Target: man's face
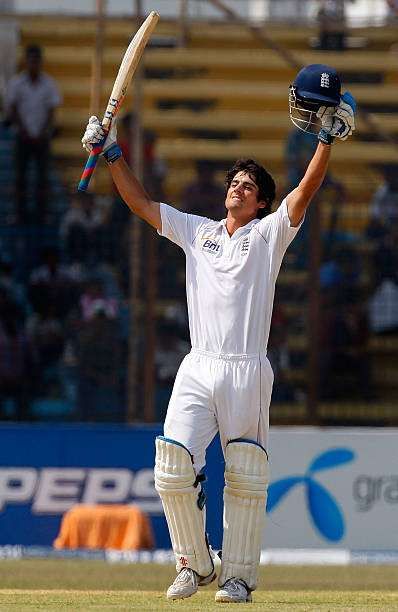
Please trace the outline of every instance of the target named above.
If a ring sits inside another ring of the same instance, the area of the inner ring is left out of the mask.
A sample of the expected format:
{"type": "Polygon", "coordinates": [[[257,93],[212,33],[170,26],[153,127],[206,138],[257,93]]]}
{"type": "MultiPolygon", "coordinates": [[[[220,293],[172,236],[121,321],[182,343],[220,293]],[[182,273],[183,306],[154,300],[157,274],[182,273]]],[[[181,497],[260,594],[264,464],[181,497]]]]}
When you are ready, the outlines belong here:
{"type": "Polygon", "coordinates": [[[225,203],[228,212],[233,215],[231,216],[252,219],[256,218],[258,209],[265,207],[265,201],[258,201],[258,187],[249,174],[243,171],[239,171],[234,177],[227,192],[225,203]]]}
{"type": "Polygon", "coordinates": [[[28,53],[26,57],[26,67],[29,74],[34,77],[38,76],[41,70],[41,63],[42,63],[40,55],[35,53],[28,53]]]}

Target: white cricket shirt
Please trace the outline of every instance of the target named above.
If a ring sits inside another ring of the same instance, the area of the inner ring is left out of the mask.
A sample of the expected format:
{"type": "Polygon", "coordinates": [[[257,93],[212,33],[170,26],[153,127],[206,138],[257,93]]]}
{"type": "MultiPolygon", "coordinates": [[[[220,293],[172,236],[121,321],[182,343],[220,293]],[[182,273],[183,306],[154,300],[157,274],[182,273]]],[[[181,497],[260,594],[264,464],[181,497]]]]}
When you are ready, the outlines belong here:
{"type": "Polygon", "coordinates": [[[181,212],[166,204],[160,206],[162,225],[160,233],[181,247],[186,254],[186,288],[191,342],[193,348],[224,355],[254,355],[266,352],[270,327],[276,280],[285,251],[300,227],[291,227],[285,199],[276,211],[260,220],[255,219],[229,236],[224,220],[218,222],[202,217],[181,212]]]}

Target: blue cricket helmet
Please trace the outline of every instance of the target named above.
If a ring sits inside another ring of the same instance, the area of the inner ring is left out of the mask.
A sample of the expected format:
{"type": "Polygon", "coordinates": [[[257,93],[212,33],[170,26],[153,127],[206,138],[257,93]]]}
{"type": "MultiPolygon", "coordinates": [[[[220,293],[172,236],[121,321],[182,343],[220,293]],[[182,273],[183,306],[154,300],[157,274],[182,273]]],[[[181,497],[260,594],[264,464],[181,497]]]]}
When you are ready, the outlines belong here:
{"type": "Polygon", "coordinates": [[[340,78],[335,69],[329,66],[322,64],[312,64],[303,68],[297,75],[293,83],[296,90],[296,96],[304,100],[316,101],[325,106],[336,106],[340,103],[341,87],[341,83],[340,78]]]}
{"type": "Polygon", "coordinates": [[[339,105],[341,93],[341,80],[335,69],[325,64],[311,64],[301,69],[290,87],[289,100],[290,117],[294,125],[307,132],[317,133],[319,128],[319,123],[317,119],[316,114],[321,106],[335,107],[339,105]]]}

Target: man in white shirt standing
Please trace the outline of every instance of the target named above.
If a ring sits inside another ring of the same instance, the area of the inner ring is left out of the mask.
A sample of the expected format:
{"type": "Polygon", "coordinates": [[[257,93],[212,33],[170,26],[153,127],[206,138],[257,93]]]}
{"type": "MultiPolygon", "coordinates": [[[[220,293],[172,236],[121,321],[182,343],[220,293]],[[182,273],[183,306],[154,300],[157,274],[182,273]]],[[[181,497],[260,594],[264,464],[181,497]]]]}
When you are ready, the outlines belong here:
{"type": "Polygon", "coordinates": [[[42,71],[42,53],[40,47],[32,45],[26,48],[25,55],[26,70],[12,77],[7,87],[5,104],[6,108],[7,119],[15,125],[17,131],[16,146],[16,210],[17,224],[25,223],[30,220],[26,208],[27,167],[31,159],[35,166],[35,194],[36,214],[32,220],[39,223],[46,219],[48,194],[48,170],[50,155],[50,147],[53,129],[53,117],[55,108],[60,105],[61,100],[57,85],[53,79],[42,71]]]}
{"type": "MultiPolygon", "coordinates": [[[[300,227],[307,207],[322,183],[327,169],[334,137],[345,139],[354,129],[354,109],[340,98],[340,82],[332,68],[318,65],[303,74],[291,91],[299,121],[311,126],[313,116],[322,123],[318,147],[300,183],[272,214],[271,208],[275,195],[275,184],[269,173],[254,160],[238,160],[226,176],[225,219],[218,221],[181,212],[166,204],[153,202],[123,161],[114,126],[106,139],[104,155],[118,190],[131,210],[184,250],[186,257],[186,280],[189,321],[192,350],[184,359],[177,374],[164,426],[164,435],[156,439],[155,485],[163,504],[176,561],[177,577],[167,591],[168,599],[184,599],[215,578],[214,566],[205,531],[204,494],[201,487],[206,449],[219,431],[225,460],[224,519],[221,571],[218,579],[219,589],[214,597],[217,602],[249,602],[256,587],[268,483],[268,425],[273,373],[266,355],[276,280],[285,251],[300,227]],[[299,105],[309,94],[316,99],[316,113],[311,105],[308,118],[304,118],[309,104],[299,105]]],[[[104,138],[104,133],[97,117],[91,117],[82,141],[88,150],[104,138]]]]}

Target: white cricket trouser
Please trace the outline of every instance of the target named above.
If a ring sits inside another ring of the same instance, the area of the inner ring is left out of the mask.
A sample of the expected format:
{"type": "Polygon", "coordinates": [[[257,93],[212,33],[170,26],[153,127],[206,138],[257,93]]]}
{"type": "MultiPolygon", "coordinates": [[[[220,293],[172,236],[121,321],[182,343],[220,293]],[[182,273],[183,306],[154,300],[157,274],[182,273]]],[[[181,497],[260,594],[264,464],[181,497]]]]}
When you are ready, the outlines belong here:
{"type": "Polygon", "coordinates": [[[265,354],[249,355],[219,355],[193,348],[184,359],[178,371],[169,404],[164,427],[164,436],[184,445],[193,456],[195,470],[198,474],[205,466],[205,452],[218,430],[220,435],[223,452],[229,440],[240,438],[254,440],[266,449],[268,448],[269,410],[274,376],[270,363],[265,354]]]}

